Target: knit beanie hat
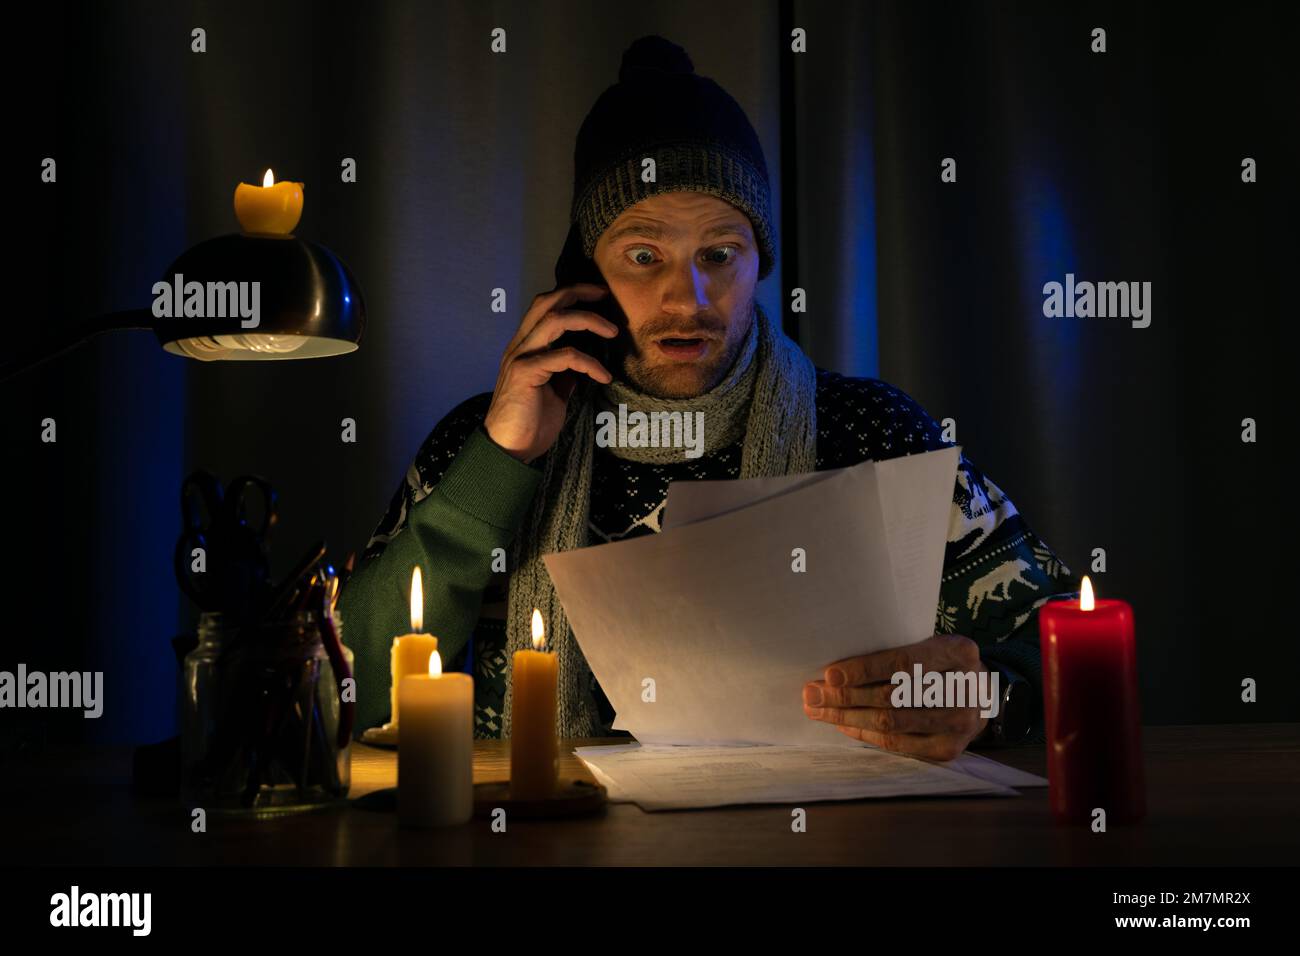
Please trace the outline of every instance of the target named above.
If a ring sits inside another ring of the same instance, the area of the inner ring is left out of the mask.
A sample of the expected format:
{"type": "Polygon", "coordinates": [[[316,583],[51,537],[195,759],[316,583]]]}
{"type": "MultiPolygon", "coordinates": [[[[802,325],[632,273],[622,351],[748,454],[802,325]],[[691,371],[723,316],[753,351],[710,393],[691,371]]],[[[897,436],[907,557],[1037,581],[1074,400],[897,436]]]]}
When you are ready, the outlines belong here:
{"type": "Polygon", "coordinates": [[[575,177],[571,221],[586,257],[592,258],[598,238],[623,211],[649,196],[672,191],[698,191],[719,197],[746,213],[751,222],[760,253],[759,280],[771,273],[775,259],[767,168],[757,135],[739,104],[713,80],[697,75],[686,51],[660,36],[645,36],[633,42],[623,55],[618,82],[603,92],[581,125],[575,147],[575,177]],[[654,158],[655,182],[643,182],[643,159],[654,158]]]}

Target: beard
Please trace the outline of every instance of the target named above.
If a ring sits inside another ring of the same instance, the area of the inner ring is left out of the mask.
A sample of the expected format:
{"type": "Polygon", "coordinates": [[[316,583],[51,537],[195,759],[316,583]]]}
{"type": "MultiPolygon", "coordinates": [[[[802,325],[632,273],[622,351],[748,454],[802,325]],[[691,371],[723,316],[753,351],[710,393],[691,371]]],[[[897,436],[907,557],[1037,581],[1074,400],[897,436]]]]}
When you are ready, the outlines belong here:
{"type": "Polygon", "coordinates": [[[695,397],[714,388],[730,371],[742,347],[750,322],[754,321],[755,296],[751,293],[746,307],[737,319],[726,325],[710,318],[696,321],[692,327],[679,320],[663,319],[647,325],[630,347],[625,347],[621,359],[623,379],[640,391],[652,397],[666,399],[683,399],[695,397]],[[655,340],[663,335],[687,333],[709,338],[709,349],[704,358],[694,362],[659,359],[655,340]]]}

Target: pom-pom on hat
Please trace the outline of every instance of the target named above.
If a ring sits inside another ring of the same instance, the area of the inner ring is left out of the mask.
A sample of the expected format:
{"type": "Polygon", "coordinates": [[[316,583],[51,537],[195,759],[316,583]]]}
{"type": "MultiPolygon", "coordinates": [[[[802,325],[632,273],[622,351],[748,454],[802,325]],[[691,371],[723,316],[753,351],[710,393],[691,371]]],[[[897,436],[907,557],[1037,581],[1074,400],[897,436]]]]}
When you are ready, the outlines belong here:
{"type": "Polygon", "coordinates": [[[762,149],[752,125],[737,102],[713,80],[696,74],[692,62],[684,49],[659,36],[645,36],[633,42],[623,55],[618,83],[603,91],[579,129],[574,153],[575,177],[571,221],[581,239],[583,254],[591,259],[598,238],[621,213],[644,198],[661,193],[687,190],[711,194],[731,203],[749,216],[760,253],[759,279],[771,273],[776,257],[770,210],[770,187],[762,149]],[[642,181],[642,162],[647,156],[655,160],[656,182],[642,181]]]}

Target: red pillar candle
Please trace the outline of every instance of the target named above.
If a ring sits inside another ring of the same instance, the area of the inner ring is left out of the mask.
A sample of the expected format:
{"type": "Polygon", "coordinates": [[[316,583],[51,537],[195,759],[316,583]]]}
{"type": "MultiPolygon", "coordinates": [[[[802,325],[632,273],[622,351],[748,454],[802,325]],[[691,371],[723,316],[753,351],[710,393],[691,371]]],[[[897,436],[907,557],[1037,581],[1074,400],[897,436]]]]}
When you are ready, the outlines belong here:
{"type": "Polygon", "coordinates": [[[1051,601],[1039,608],[1050,805],[1059,823],[1091,823],[1094,808],[1105,809],[1107,823],[1135,822],[1145,816],[1145,791],[1132,609],[1124,600],[1095,600],[1089,579],[1084,576],[1080,601],[1051,601]]]}

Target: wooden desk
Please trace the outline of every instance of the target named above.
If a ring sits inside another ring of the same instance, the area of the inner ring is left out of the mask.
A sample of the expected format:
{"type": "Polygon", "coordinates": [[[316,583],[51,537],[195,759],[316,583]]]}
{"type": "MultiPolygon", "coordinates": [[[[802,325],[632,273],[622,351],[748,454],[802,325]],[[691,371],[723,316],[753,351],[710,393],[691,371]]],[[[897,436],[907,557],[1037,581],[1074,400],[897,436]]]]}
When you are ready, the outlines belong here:
{"type": "MultiPolygon", "coordinates": [[[[1300,724],[1145,727],[1149,807],[1147,822],[1101,834],[1053,825],[1044,789],[1026,790],[1020,798],[915,798],[808,804],[807,833],[790,832],[790,807],[782,805],[652,813],[627,804],[611,805],[601,817],[548,823],[510,820],[506,834],[493,834],[487,820],[444,831],[400,831],[393,815],[348,808],[263,821],[210,818],[207,834],[192,834],[188,813],[169,801],[133,799],[129,791],[130,752],[118,751],[61,760],[49,757],[6,768],[2,802],[7,835],[0,843],[0,863],[52,864],[559,865],[1293,865],[1300,853],[1296,795],[1300,777],[1300,724]]],[[[353,797],[395,784],[395,754],[357,745],[353,757],[353,797]]],[[[475,780],[505,779],[509,749],[501,742],[477,742],[475,780]]],[[[1043,747],[986,753],[1014,767],[1045,774],[1043,747]]],[[[569,768],[582,768],[571,747],[602,741],[568,741],[564,751],[569,768]]]]}

